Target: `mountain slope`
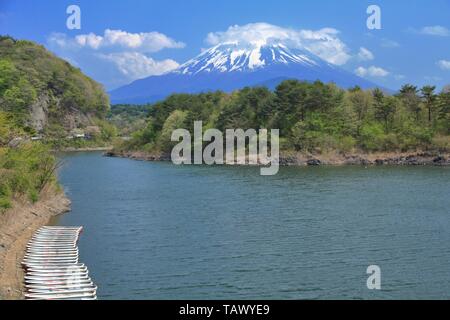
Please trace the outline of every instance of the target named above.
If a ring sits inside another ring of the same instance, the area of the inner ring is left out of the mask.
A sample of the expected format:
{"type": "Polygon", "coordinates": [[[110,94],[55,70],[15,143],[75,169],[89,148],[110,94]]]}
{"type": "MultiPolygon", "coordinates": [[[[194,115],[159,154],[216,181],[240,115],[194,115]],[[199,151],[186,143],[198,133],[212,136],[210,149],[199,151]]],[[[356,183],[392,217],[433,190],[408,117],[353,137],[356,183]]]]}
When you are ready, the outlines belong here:
{"type": "Polygon", "coordinates": [[[14,114],[20,124],[33,130],[39,132],[52,125],[64,130],[69,131],[77,127],[91,125],[91,118],[103,118],[109,109],[109,99],[101,85],[85,75],[78,69],[47,51],[44,47],[30,41],[16,40],[10,37],[0,37],[0,110],[14,114]]]}
{"type": "Polygon", "coordinates": [[[357,85],[365,89],[377,86],[373,83],[346,71],[323,60],[309,51],[289,48],[281,44],[255,44],[243,47],[235,43],[225,43],[216,46],[205,51],[195,58],[187,62],[172,72],[159,76],[153,76],[136,81],[126,86],[113,90],[110,94],[113,103],[136,103],[153,102],[174,93],[195,93],[212,90],[222,90],[228,92],[247,86],[265,85],[272,89],[283,80],[292,79],[311,81],[320,80],[324,82],[334,82],[339,86],[346,88],[357,85]]]}

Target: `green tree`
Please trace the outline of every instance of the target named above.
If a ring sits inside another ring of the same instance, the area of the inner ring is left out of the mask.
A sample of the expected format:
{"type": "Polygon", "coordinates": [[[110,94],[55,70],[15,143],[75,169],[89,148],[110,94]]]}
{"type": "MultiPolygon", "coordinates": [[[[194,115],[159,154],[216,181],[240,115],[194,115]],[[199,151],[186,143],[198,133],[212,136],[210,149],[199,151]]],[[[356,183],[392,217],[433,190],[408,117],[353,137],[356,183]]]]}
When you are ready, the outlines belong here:
{"type": "Polygon", "coordinates": [[[421,90],[422,98],[426,107],[428,110],[428,120],[431,125],[432,117],[432,113],[435,107],[436,99],[437,97],[434,91],[435,91],[436,87],[434,86],[424,86],[421,90]]]}
{"type": "Polygon", "coordinates": [[[159,138],[159,145],[162,151],[170,151],[177,142],[171,142],[171,137],[174,130],[179,129],[186,129],[186,121],[187,111],[175,110],[170,115],[166,120],[161,131],[159,138]]]}
{"type": "Polygon", "coordinates": [[[283,126],[290,127],[299,120],[304,121],[306,112],[306,102],[309,84],[305,82],[300,82],[296,80],[287,80],[278,85],[275,91],[276,98],[275,101],[277,111],[281,114],[280,123],[283,126]]]}
{"type": "Polygon", "coordinates": [[[12,62],[4,59],[0,59],[0,96],[3,95],[4,91],[10,87],[15,83],[17,82],[18,78],[18,73],[12,62]]]}
{"type": "Polygon", "coordinates": [[[374,107],[377,108],[381,108],[384,103],[384,94],[382,90],[378,88],[375,88],[372,93],[374,100],[374,107]]]}
{"type": "Polygon", "coordinates": [[[442,123],[442,127],[443,131],[447,134],[450,134],[450,89],[449,91],[445,91],[443,90],[438,97],[437,101],[438,111],[438,120],[442,123]]]}
{"type": "Polygon", "coordinates": [[[389,122],[391,117],[396,110],[397,106],[397,102],[395,98],[389,96],[385,97],[382,91],[378,88],[374,90],[373,95],[374,99],[375,117],[378,120],[383,121],[386,133],[389,129],[389,122]]]}
{"type": "MultiPolygon", "coordinates": [[[[354,89],[349,91],[348,96],[353,110],[356,115],[356,130],[357,135],[359,135],[361,127],[368,116],[372,103],[372,99],[371,95],[365,92],[360,89],[354,89]]],[[[351,119],[346,119],[346,121],[351,121],[351,119]]]]}
{"type": "Polygon", "coordinates": [[[23,130],[16,126],[15,125],[14,119],[12,115],[8,113],[0,111],[0,147],[6,146],[13,138],[23,135],[23,130]]]}
{"type": "Polygon", "coordinates": [[[407,84],[403,86],[402,87],[399,93],[399,96],[402,101],[409,111],[411,111],[415,116],[416,121],[420,121],[419,120],[420,113],[422,109],[421,106],[421,102],[420,98],[418,94],[419,91],[416,86],[410,85],[411,84],[407,84]]]}
{"type": "Polygon", "coordinates": [[[313,112],[317,111],[322,112],[327,112],[332,108],[339,105],[342,101],[343,97],[343,91],[337,88],[337,86],[333,84],[325,84],[320,81],[316,81],[311,85],[310,85],[307,91],[307,97],[305,103],[305,107],[308,112],[313,112]]]}

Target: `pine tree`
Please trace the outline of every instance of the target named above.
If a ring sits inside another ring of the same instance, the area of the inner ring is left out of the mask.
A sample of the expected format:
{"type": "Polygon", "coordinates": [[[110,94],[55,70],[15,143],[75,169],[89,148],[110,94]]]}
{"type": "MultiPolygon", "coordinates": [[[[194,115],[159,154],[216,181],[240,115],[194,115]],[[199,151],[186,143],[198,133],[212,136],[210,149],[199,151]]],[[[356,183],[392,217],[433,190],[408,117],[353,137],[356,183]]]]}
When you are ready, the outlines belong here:
{"type": "Polygon", "coordinates": [[[431,125],[432,117],[432,113],[436,103],[436,100],[437,96],[434,91],[435,91],[436,87],[434,86],[424,86],[421,90],[422,98],[426,107],[428,110],[428,120],[431,125]]]}

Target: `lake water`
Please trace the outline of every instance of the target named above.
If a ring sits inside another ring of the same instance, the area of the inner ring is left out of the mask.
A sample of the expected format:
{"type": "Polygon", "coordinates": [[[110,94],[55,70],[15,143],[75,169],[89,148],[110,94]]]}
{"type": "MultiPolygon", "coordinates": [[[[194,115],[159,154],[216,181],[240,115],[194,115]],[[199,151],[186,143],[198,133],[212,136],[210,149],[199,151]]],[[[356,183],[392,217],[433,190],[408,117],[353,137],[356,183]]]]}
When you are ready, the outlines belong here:
{"type": "Polygon", "coordinates": [[[99,299],[373,299],[450,298],[450,168],[426,167],[299,167],[281,168],[280,173],[272,177],[259,176],[259,168],[243,167],[175,166],[169,163],[147,162],[102,157],[100,153],[75,153],[63,155],[65,164],[60,173],[60,180],[72,202],[72,211],[54,222],[63,225],[82,225],[85,229],[79,243],[81,259],[88,266],[92,277],[99,288],[99,299]],[[366,269],[370,264],[381,267],[381,291],[368,290],[366,269]]]}

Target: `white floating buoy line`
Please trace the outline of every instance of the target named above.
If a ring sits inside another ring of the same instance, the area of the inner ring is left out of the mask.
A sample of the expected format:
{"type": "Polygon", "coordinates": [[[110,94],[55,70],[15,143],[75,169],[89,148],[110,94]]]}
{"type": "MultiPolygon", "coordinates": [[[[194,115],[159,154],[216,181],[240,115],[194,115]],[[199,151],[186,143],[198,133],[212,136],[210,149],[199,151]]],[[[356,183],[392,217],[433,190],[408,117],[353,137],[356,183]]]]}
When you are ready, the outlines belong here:
{"type": "Polygon", "coordinates": [[[47,226],[39,229],[28,243],[26,252],[22,262],[25,273],[24,279],[25,285],[25,291],[24,295],[26,300],[96,300],[97,287],[93,282],[89,276],[89,272],[86,266],[79,262],[79,252],[77,244],[79,236],[82,231],[82,227],[53,227],[47,226]]]}

